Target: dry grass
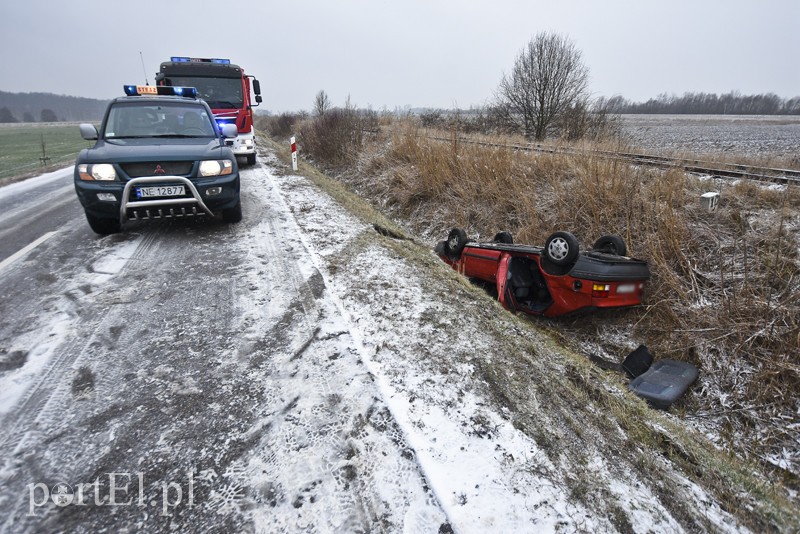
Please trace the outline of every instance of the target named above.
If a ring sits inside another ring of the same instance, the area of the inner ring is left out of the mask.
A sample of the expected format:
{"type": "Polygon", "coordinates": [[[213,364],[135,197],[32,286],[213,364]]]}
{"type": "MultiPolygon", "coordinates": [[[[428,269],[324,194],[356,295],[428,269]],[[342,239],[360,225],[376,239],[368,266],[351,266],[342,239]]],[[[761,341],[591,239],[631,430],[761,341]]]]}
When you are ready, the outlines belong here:
{"type": "MultiPolygon", "coordinates": [[[[752,465],[716,448],[673,418],[647,408],[646,404],[618,391],[625,388],[621,378],[604,374],[584,357],[540,335],[527,336],[525,330],[549,329],[559,341],[574,341],[574,332],[590,336],[593,327],[581,331],[569,322],[549,323],[505,315],[497,304],[496,313],[484,314],[476,303],[475,313],[484,317],[483,327],[499,343],[491,362],[475,359],[479,384],[487,387],[499,404],[509,408],[514,425],[532,437],[553,462],[578,462],[583,455],[608,453],[619,462],[608,463],[610,471],[632,465],[686,530],[713,531],[712,523],[703,519],[704,511],[693,508],[682,493],[683,483],[670,483],[685,473],[748,527],[756,531],[795,529],[797,517],[780,483],[793,487],[791,480],[768,483],[752,465]],[[508,321],[519,326],[516,336],[508,336],[508,321]],[[663,454],[671,463],[658,461],[663,454]],[[619,388],[608,387],[619,381],[619,388]]],[[[367,144],[349,175],[333,181],[302,160],[300,171],[366,222],[385,225],[399,232],[382,214],[391,211],[400,220],[415,227],[416,233],[440,237],[455,216],[484,221],[484,236],[503,225],[493,223],[492,216],[512,224],[495,204],[498,199],[515,205],[497,193],[488,200],[458,196],[483,188],[449,177],[444,186],[431,177],[437,173],[460,172],[487,185],[493,180],[505,187],[513,182],[474,163],[483,156],[472,148],[413,140],[404,135],[367,144]],[[359,189],[384,209],[376,211],[341,185],[344,177],[350,189],[359,189]],[[456,198],[458,203],[444,205],[443,199],[456,198]],[[418,188],[426,193],[417,197],[410,194],[418,188]],[[394,180],[400,170],[405,182],[394,180]]],[[[538,158],[524,162],[528,178],[550,189],[537,197],[546,209],[536,212],[545,225],[551,217],[569,216],[590,228],[607,230],[607,225],[627,221],[641,257],[660,247],[639,238],[659,233],[658,220],[638,228],[638,210],[652,218],[669,216],[680,221],[682,194],[695,201],[693,190],[699,184],[671,174],[655,185],[646,185],[654,177],[637,171],[617,175],[618,194],[598,198],[594,214],[569,215],[568,202],[551,198],[555,189],[565,194],[573,190],[577,163],[563,158],[538,158]],[[603,215],[602,202],[613,202],[607,210],[616,210],[616,216],[603,215]],[[651,187],[656,197],[642,202],[651,187]],[[621,193],[636,195],[626,201],[621,193]],[[680,196],[675,191],[688,187],[680,196]]],[[[665,269],[653,283],[660,295],[648,308],[600,318],[602,329],[610,322],[623,322],[639,336],[671,337],[655,318],[660,313],[672,322],[691,323],[676,303],[692,298],[692,290],[680,284],[686,275],[673,269],[704,247],[699,243],[692,247],[676,246],[660,255],[665,269]],[[674,296],[672,286],[683,291],[674,296]]],[[[427,246],[420,247],[407,240],[384,240],[384,244],[430,273],[431,295],[457,286],[475,295],[478,301],[488,298],[451,270],[442,268],[427,246]]],[[[593,472],[584,473],[570,463],[571,478],[564,481],[574,498],[603,514],[611,513],[593,472]]],[[[711,409],[714,395],[697,394],[695,400],[673,412],[679,416],[711,409]]],[[[518,155],[507,159],[494,152],[485,160],[517,173],[518,155]]],[[[683,239],[682,226],[662,232],[664,239],[683,239]]],[[[772,204],[768,190],[752,200],[757,203],[772,204]]],[[[529,228],[530,236],[547,235],[549,228],[529,228]]],[[[620,511],[615,524],[625,532],[626,516],[620,511]]],[[[704,220],[718,218],[692,209],[694,218],[704,220]]],[[[719,369],[704,367],[703,373],[715,380],[719,369]]],[[[589,164],[587,169],[597,169],[593,181],[609,170],[589,164]]],[[[518,197],[527,206],[537,206],[534,198],[518,197]]],[[[702,332],[688,332],[687,339],[701,339],[702,332]]],[[[514,195],[530,191],[517,183],[514,195]]],[[[754,191],[741,191],[742,199],[754,196],[754,191]]],[[[736,394],[749,402],[744,391],[736,394]]]]}
{"type": "MultiPolygon", "coordinates": [[[[779,473],[788,485],[800,489],[798,394],[800,390],[800,306],[797,295],[800,284],[800,191],[796,188],[774,188],[748,182],[703,181],[680,172],[637,168],[617,161],[591,156],[545,155],[464,143],[453,133],[438,133],[447,140],[431,140],[413,126],[393,124],[388,135],[362,140],[359,154],[349,154],[341,179],[428,240],[440,239],[452,225],[466,228],[471,236],[488,238],[501,229],[511,231],[517,241],[541,244],[553,230],[571,230],[587,249],[601,234],[618,233],[628,242],[629,254],[648,260],[653,274],[644,308],[558,322],[557,329],[580,351],[588,344],[597,345],[598,331],[609,330],[622,333],[632,343],[646,343],[658,358],[688,360],[701,368],[701,385],[684,403],[688,418],[719,436],[718,443],[761,461],[783,462],[779,473]],[[721,205],[715,213],[702,210],[698,198],[706,191],[721,191],[721,205]]],[[[605,343],[606,356],[622,359],[625,343],[605,343]]]]}

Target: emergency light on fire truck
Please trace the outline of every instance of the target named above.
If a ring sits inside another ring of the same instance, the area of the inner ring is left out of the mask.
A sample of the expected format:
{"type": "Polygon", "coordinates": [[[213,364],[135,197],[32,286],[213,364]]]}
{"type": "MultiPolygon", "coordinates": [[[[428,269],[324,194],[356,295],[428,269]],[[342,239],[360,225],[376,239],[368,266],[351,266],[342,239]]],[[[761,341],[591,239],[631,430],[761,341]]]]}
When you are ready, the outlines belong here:
{"type": "Polygon", "coordinates": [[[190,98],[197,98],[197,91],[195,87],[168,86],[130,85],[124,85],[124,91],[127,96],[143,96],[147,95],[168,96],[180,96],[190,98]]]}
{"type": "Polygon", "coordinates": [[[170,61],[178,63],[209,63],[229,65],[230,63],[230,59],[216,58],[194,58],[173,56],[170,59],[170,61]]]}

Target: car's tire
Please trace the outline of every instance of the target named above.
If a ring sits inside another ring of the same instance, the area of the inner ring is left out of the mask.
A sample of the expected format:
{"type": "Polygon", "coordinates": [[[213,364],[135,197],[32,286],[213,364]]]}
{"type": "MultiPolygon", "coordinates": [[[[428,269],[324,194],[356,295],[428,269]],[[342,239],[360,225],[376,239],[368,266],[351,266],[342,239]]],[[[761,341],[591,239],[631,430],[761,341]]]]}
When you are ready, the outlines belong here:
{"type": "Polygon", "coordinates": [[[576,237],[569,232],[559,231],[550,235],[547,240],[543,252],[547,260],[558,266],[571,266],[577,260],[579,253],[579,244],[576,237]]]}
{"type": "Polygon", "coordinates": [[[255,165],[256,161],[256,154],[247,154],[246,159],[247,165],[251,166],[255,165]]]}
{"type": "Polygon", "coordinates": [[[224,222],[229,223],[239,223],[242,219],[242,212],[241,201],[239,200],[234,207],[222,210],[222,218],[224,222]]]}
{"type": "Polygon", "coordinates": [[[508,244],[513,244],[513,238],[512,234],[506,231],[501,231],[496,234],[493,239],[493,242],[497,243],[508,244]]]}
{"type": "Polygon", "coordinates": [[[468,241],[466,233],[463,229],[457,228],[453,228],[450,232],[446,241],[445,242],[445,251],[448,256],[455,257],[461,256],[460,255],[468,241]]]}
{"type": "Polygon", "coordinates": [[[620,256],[627,256],[627,250],[625,242],[620,236],[614,235],[603,235],[594,243],[593,250],[604,253],[617,255],[620,256]]]}
{"type": "Polygon", "coordinates": [[[107,235],[121,232],[121,226],[118,219],[104,218],[97,217],[85,211],[86,218],[89,225],[94,232],[101,235],[107,235]]]}

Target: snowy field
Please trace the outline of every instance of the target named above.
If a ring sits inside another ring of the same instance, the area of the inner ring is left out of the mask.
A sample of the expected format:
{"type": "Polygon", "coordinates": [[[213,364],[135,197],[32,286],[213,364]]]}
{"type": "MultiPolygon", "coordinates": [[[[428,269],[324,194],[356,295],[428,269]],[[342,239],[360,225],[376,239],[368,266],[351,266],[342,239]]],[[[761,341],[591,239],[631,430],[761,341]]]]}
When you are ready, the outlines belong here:
{"type": "Polygon", "coordinates": [[[700,154],[722,154],[760,158],[777,158],[786,159],[800,166],[800,116],[750,116],[706,115],[621,115],[622,131],[633,145],[648,151],[690,152],[700,154]]]}

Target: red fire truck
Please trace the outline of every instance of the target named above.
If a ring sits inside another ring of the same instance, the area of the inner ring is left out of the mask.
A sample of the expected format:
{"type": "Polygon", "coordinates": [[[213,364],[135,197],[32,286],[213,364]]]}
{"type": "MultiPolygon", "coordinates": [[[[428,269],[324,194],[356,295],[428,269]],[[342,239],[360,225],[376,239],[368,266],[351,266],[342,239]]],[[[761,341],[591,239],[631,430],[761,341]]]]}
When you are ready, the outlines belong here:
{"type": "Polygon", "coordinates": [[[239,132],[233,143],[234,155],[245,157],[249,166],[256,163],[256,143],[252,109],[262,102],[259,81],[253,76],[245,74],[244,69],[231,63],[229,59],[209,58],[171,57],[170,61],[161,63],[160,70],[156,75],[156,85],[175,86],[188,86],[197,88],[197,96],[207,102],[219,124],[235,124],[239,132]],[[253,91],[255,94],[255,104],[251,100],[251,78],[253,91]]]}

